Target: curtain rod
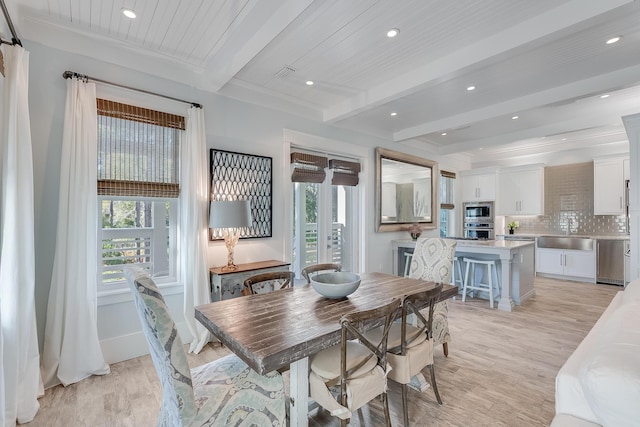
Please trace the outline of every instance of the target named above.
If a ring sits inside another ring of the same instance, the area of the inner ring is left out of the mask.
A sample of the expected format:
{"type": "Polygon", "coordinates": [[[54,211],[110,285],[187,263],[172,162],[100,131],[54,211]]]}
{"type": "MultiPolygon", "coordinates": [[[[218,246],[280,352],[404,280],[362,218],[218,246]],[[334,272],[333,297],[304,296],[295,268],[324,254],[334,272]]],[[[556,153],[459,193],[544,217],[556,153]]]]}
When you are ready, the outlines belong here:
{"type": "Polygon", "coordinates": [[[68,79],[74,77],[85,80],[89,80],[127,89],[156,96],[188,104],[196,108],[202,108],[202,105],[198,103],[184,100],[161,94],[141,89],[139,89],[124,85],[92,77],[82,74],[75,72],[69,71],[65,71],[62,75],[64,79],[68,79]]]}
{"type": "Polygon", "coordinates": [[[17,45],[22,46],[21,42],[17,36],[17,34],[4,0],[0,0],[0,8],[1,8],[12,35],[12,41],[8,42],[0,39],[0,44],[4,43],[6,44],[17,45]]]}

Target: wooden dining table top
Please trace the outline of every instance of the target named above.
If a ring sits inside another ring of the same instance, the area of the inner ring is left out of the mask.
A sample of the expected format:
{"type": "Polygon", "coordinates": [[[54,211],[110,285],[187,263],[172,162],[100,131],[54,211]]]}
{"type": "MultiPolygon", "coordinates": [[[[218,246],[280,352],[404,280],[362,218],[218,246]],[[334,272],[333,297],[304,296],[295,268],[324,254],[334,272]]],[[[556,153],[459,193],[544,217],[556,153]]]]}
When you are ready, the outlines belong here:
{"type": "MultiPolygon", "coordinates": [[[[264,294],[253,295],[214,302],[196,307],[194,316],[226,346],[258,373],[264,374],[289,365],[293,362],[312,355],[340,342],[341,336],[339,319],[345,314],[378,307],[396,298],[435,287],[436,283],[381,273],[363,273],[359,288],[346,298],[338,300],[328,299],[320,295],[309,285],[297,286],[264,294]]],[[[445,283],[439,300],[445,300],[457,294],[459,288],[445,283]]]]}

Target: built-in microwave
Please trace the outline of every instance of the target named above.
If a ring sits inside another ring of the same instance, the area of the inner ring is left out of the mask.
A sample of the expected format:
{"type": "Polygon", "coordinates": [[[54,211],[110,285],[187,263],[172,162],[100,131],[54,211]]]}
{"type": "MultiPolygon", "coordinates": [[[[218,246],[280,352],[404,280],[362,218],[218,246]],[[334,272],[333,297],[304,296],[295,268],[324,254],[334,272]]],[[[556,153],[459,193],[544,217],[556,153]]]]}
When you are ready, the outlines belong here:
{"type": "Polygon", "coordinates": [[[494,213],[493,202],[467,202],[463,204],[464,213],[463,211],[464,219],[464,223],[480,222],[493,224],[494,220],[494,213]]]}
{"type": "Polygon", "coordinates": [[[494,232],[493,223],[488,223],[473,222],[469,223],[464,223],[464,237],[474,239],[483,239],[494,240],[494,232]]]}

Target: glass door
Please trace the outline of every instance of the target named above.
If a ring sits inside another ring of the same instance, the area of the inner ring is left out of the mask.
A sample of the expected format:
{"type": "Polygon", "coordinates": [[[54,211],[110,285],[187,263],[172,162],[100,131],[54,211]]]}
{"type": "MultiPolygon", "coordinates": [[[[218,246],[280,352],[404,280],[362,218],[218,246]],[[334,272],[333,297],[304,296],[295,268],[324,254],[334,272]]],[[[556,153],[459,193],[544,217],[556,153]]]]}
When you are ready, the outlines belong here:
{"type": "Polygon", "coordinates": [[[319,263],[341,263],[343,271],[354,271],[355,247],[354,242],[357,231],[354,225],[356,216],[357,186],[333,185],[331,181],[331,171],[322,183],[293,182],[293,258],[293,267],[297,278],[301,278],[301,270],[307,266],[319,263]]]}

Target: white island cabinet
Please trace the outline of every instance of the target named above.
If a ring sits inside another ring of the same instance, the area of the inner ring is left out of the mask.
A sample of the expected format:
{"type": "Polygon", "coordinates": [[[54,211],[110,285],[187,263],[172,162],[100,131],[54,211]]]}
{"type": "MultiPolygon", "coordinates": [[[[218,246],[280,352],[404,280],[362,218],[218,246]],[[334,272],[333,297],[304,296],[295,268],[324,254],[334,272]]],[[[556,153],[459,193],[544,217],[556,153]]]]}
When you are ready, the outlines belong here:
{"type": "MultiPolygon", "coordinates": [[[[469,257],[496,260],[498,278],[501,288],[501,295],[498,305],[498,309],[506,311],[512,311],[514,305],[519,305],[528,298],[535,295],[534,284],[534,255],[535,243],[531,241],[481,240],[458,240],[455,253],[458,258],[469,257]]],[[[413,253],[416,242],[409,240],[393,240],[392,244],[393,262],[393,274],[403,274],[405,256],[406,252],[413,253]]]]}

